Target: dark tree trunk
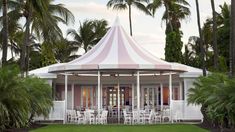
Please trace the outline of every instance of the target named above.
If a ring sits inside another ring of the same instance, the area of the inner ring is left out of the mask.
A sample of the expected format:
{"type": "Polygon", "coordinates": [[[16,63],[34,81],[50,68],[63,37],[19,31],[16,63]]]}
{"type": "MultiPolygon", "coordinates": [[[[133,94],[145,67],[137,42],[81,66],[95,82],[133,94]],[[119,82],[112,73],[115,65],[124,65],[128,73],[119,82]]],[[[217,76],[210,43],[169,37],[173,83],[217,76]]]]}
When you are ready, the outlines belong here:
{"type": "Polygon", "coordinates": [[[2,65],[4,66],[7,62],[7,51],[8,47],[7,49],[8,41],[8,22],[7,7],[8,9],[7,4],[7,0],[3,0],[2,2],[3,6],[3,27],[2,38],[3,36],[2,43],[2,65]]]}
{"type": "Polygon", "coordinates": [[[218,55],[217,40],[217,25],[216,14],[214,0],[211,0],[211,4],[213,17],[213,43],[214,57],[214,66],[215,70],[219,71],[218,70],[218,55]]]}
{"type": "Polygon", "coordinates": [[[166,3],[164,4],[167,16],[166,23],[166,28],[169,23],[170,31],[171,33],[173,31],[173,27],[170,19],[169,8],[169,7],[168,3],[166,3]]]}
{"type": "Polygon", "coordinates": [[[130,30],[130,34],[132,37],[132,21],[131,16],[132,18],[131,11],[131,5],[127,5],[129,6],[129,20],[130,30]]]}
{"type": "Polygon", "coordinates": [[[24,75],[27,70],[27,63],[26,65],[27,61],[26,62],[28,54],[28,52],[27,54],[29,44],[30,30],[30,23],[31,19],[30,21],[31,18],[29,14],[31,13],[27,12],[26,13],[26,28],[24,38],[24,42],[22,47],[21,58],[21,75],[22,77],[26,76],[24,75]]]}
{"type": "MultiPolygon", "coordinates": [[[[28,40],[26,47],[26,58],[25,62],[26,66],[26,76],[28,76],[29,68],[29,61],[30,47],[30,38],[31,36],[30,31],[30,27],[28,27],[27,36],[28,37],[27,42],[28,40]]],[[[29,21],[29,24],[26,26],[30,26],[32,14],[31,9],[29,12],[29,18],[28,16],[29,21]]]]}
{"type": "Polygon", "coordinates": [[[210,121],[206,113],[206,106],[204,105],[202,105],[201,110],[201,112],[203,116],[203,120],[202,125],[205,127],[212,127],[212,124],[211,119],[210,121]]]}
{"type": "Polygon", "coordinates": [[[200,56],[201,60],[201,64],[203,71],[203,76],[206,76],[206,72],[205,61],[205,56],[204,43],[203,34],[202,33],[200,21],[200,14],[198,0],[196,0],[196,7],[197,15],[198,27],[200,39],[200,44],[201,56],[200,54],[201,58],[200,56]]]}
{"type": "Polygon", "coordinates": [[[230,24],[231,25],[230,28],[231,28],[230,31],[230,76],[235,77],[235,1],[233,0],[231,0],[231,9],[230,24]]]}

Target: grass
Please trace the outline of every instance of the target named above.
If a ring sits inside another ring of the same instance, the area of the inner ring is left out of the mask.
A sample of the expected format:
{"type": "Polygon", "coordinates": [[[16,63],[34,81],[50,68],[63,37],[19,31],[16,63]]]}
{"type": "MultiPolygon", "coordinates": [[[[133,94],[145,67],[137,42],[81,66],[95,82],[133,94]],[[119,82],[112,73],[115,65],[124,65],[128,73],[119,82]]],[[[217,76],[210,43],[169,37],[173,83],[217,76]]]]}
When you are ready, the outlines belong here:
{"type": "Polygon", "coordinates": [[[154,125],[141,125],[137,126],[113,125],[60,125],[62,124],[58,125],[55,124],[51,125],[50,125],[40,128],[30,131],[31,132],[208,132],[207,130],[200,128],[194,125],[174,124],[170,124],[154,125]]]}

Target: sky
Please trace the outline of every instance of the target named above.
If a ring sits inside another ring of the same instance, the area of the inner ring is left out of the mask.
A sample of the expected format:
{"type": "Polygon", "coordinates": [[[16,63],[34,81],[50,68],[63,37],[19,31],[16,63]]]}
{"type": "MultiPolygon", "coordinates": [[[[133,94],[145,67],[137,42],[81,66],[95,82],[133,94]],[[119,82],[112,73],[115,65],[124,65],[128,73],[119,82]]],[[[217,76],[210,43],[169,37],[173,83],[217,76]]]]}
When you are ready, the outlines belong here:
{"type": "MultiPolygon", "coordinates": [[[[156,12],[155,17],[148,16],[136,9],[132,9],[133,38],[144,48],[159,58],[164,58],[165,38],[165,26],[161,19],[165,8],[161,8],[156,12]]],[[[129,32],[129,26],[128,11],[115,11],[106,7],[107,0],[55,0],[55,3],[59,3],[64,5],[67,8],[74,14],[75,18],[75,23],[68,26],[61,24],[59,24],[65,35],[68,29],[73,29],[77,30],[79,27],[79,22],[83,22],[84,20],[91,19],[104,19],[108,21],[110,27],[118,15],[120,19],[120,22],[128,34],[129,32]]],[[[190,6],[191,16],[187,19],[181,22],[183,34],[182,42],[186,45],[190,36],[198,36],[198,31],[196,13],[195,0],[188,0],[190,6]]],[[[201,15],[201,23],[205,22],[206,18],[212,17],[210,0],[199,0],[200,11],[201,15]]],[[[216,10],[218,12],[220,12],[219,6],[225,2],[230,3],[231,0],[215,0],[216,10]]],[[[85,52],[81,49],[78,54],[82,54],[85,52]]],[[[8,52],[8,58],[10,58],[10,52],[8,52]]],[[[2,54],[0,51],[0,57],[2,54]]]]}
{"type": "MultiPolygon", "coordinates": [[[[165,36],[165,26],[161,19],[165,8],[160,8],[156,13],[155,17],[148,16],[136,9],[132,9],[133,37],[141,46],[159,58],[164,58],[165,36]]],[[[75,18],[75,24],[67,26],[63,25],[60,25],[64,32],[68,29],[72,28],[77,30],[79,27],[79,21],[83,22],[84,20],[91,19],[103,19],[107,20],[110,26],[111,26],[116,17],[119,16],[121,24],[122,24],[125,30],[129,33],[129,26],[128,11],[120,11],[118,12],[113,10],[106,7],[107,0],[56,0],[56,3],[62,3],[74,14],[75,18]]],[[[198,31],[196,13],[195,0],[187,0],[190,4],[191,16],[182,22],[182,26],[183,36],[182,40],[186,45],[190,36],[198,36],[198,31]]],[[[206,18],[212,17],[210,0],[199,0],[200,11],[201,15],[201,23],[205,22],[206,18]]],[[[230,0],[215,0],[216,10],[218,12],[220,12],[219,6],[225,2],[230,3],[230,0]]],[[[83,51],[78,52],[82,53],[83,51]]]]}

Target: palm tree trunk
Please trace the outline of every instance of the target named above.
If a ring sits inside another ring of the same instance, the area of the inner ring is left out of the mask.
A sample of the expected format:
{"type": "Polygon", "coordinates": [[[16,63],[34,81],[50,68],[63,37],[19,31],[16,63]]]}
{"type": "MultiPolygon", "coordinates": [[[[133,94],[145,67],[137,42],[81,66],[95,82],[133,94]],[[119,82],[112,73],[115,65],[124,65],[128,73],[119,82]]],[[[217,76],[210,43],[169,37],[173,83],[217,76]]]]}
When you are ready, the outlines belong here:
{"type": "Polygon", "coordinates": [[[203,36],[201,28],[200,20],[200,16],[199,7],[198,0],[196,0],[196,7],[197,15],[198,27],[200,39],[200,43],[201,55],[200,55],[203,72],[203,76],[206,76],[205,59],[204,44],[203,36]]]}
{"type": "Polygon", "coordinates": [[[166,25],[166,27],[168,23],[169,24],[170,30],[171,33],[173,31],[173,27],[170,19],[169,8],[169,7],[168,3],[163,4],[165,5],[166,15],[167,13],[166,25]]]}
{"type": "Polygon", "coordinates": [[[214,0],[211,0],[211,4],[213,17],[213,43],[214,57],[214,66],[215,70],[218,70],[218,55],[217,40],[217,27],[216,14],[214,0]]]}
{"type": "Polygon", "coordinates": [[[235,77],[235,35],[234,37],[235,33],[235,1],[233,0],[231,0],[231,9],[230,24],[231,25],[230,28],[231,28],[230,31],[230,76],[235,77]]]}
{"type": "Polygon", "coordinates": [[[27,40],[28,41],[26,47],[26,62],[25,60],[26,68],[26,76],[28,76],[29,68],[29,61],[30,47],[30,36],[31,38],[30,30],[30,26],[32,14],[32,12],[33,11],[29,10],[29,16],[28,17],[29,21],[28,19],[29,23],[27,26],[28,26],[27,37],[28,37],[27,40]]]}
{"type": "Polygon", "coordinates": [[[129,18],[130,30],[130,34],[132,37],[132,25],[131,12],[131,5],[127,5],[129,6],[129,18]]]}
{"type": "Polygon", "coordinates": [[[2,2],[3,6],[3,34],[2,38],[3,36],[2,55],[2,65],[4,66],[7,62],[7,52],[8,48],[7,50],[8,40],[8,22],[7,7],[7,0],[3,0],[2,2]]]}
{"type": "Polygon", "coordinates": [[[27,65],[26,67],[27,63],[26,65],[27,48],[29,44],[30,30],[30,17],[29,12],[27,12],[26,19],[26,28],[24,38],[24,42],[22,47],[21,58],[21,76],[24,77],[25,72],[27,68],[26,69],[27,65]]]}

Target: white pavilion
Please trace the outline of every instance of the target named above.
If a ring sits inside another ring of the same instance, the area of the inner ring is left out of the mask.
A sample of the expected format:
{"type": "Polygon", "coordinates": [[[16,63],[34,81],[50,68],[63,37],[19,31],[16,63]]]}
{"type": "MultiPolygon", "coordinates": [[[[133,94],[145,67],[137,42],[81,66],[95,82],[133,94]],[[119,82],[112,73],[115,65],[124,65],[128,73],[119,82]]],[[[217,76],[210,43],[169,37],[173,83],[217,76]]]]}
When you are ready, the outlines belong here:
{"type": "Polygon", "coordinates": [[[94,109],[99,111],[103,109],[107,110],[116,116],[119,122],[123,115],[121,111],[128,109],[129,111],[151,109],[155,111],[161,111],[166,108],[170,109],[170,119],[172,119],[177,112],[177,118],[184,121],[190,120],[202,120],[202,115],[200,111],[200,106],[188,105],[187,101],[188,89],[194,86],[192,85],[196,78],[203,74],[201,69],[200,69],[177,63],[169,63],[154,56],[144,49],[125,32],[117,19],[104,37],[89,51],[77,59],[67,63],[54,64],[49,66],[33,70],[29,72],[30,75],[34,75],[47,80],[53,89],[53,96],[55,101],[54,112],[52,112],[50,116],[51,120],[66,120],[65,115],[66,110],[77,110],[82,111],[86,109],[94,109]]]}

